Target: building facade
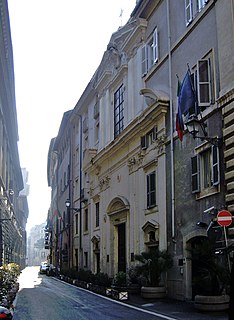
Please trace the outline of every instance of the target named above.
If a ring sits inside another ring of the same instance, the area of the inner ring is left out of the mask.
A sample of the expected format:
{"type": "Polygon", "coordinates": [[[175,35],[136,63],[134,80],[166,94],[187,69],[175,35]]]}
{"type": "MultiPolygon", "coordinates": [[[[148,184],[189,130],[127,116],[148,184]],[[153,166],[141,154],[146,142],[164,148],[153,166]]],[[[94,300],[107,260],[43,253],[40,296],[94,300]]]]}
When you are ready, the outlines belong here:
{"type": "Polygon", "coordinates": [[[51,264],[54,264],[59,270],[66,270],[72,266],[72,226],[70,210],[65,206],[66,200],[70,198],[71,187],[70,174],[71,152],[71,134],[70,121],[71,110],[64,113],[58,135],[55,139],[51,139],[48,161],[48,183],[51,188],[51,205],[49,211],[46,231],[47,239],[46,247],[52,247],[55,249],[51,252],[49,260],[51,264]]]}
{"type": "Polygon", "coordinates": [[[30,230],[27,241],[27,265],[30,266],[38,266],[42,263],[40,262],[48,261],[49,254],[50,252],[49,250],[45,248],[45,242],[44,244],[45,238],[45,231],[46,223],[43,223],[39,225],[36,225],[30,230]]]}
{"type": "Polygon", "coordinates": [[[25,267],[25,260],[26,234],[25,230],[28,214],[27,200],[25,196],[20,196],[20,192],[24,189],[24,182],[20,165],[17,142],[18,142],[18,131],[17,116],[15,98],[14,68],[9,16],[7,1],[1,0],[0,3],[0,89],[0,265],[11,262],[17,262],[21,267],[25,267]]]}
{"type": "Polygon", "coordinates": [[[169,251],[173,255],[174,265],[167,277],[168,295],[179,300],[192,299],[196,292],[192,285],[194,276],[191,253],[191,249],[203,239],[207,237],[207,229],[200,226],[208,226],[220,210],[227,209],[233,212],[233,106],[233,25],[233,1],[227,1],[227,6],[223,8],[221,1],[195,1],[143,0],[137,2],[129,20],[126,25],[118,29],[112,36],[100,64],[76,105],[70,117],[70,133],[71,137],[69,194],[71,206],[69,211],[71,243],[70,267],[85,268],[96,272],[103,271],[113,277],[118,271],[126,271],[135,264],[134,258],[136,254],[156,248],[169,251]],[[178,111],[178,80],[183,80],[188,71],[193,85],[196,91],[196,108],[190,109],[183,115],[184,123],[194,119],[203,126],[191,135],[184,125],[183,136],[179,140],[176,128],[176,119],[178,111]]]}

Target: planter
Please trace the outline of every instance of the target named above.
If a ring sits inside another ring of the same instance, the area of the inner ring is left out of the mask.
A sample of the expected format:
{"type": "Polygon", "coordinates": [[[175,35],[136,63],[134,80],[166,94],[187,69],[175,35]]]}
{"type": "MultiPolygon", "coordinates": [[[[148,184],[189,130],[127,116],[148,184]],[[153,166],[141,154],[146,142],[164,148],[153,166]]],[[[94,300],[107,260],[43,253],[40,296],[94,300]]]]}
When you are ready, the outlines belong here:
{"type": "Polygon", "coordinates": [[[194,305],[197,310],[206,311],[220,311],[227,310],[229,307],[229,303],[230,299],[229,295],[208,296],[199,295],[197,295],[195,296],[194,305]]]}
{"type": "Polygon", "coordinates": [[[165,298],[166,296],[166,287],[142,287],[141,290],[141,296],[144,298],[150,299],[159,298],[165,298]]]}
{"type": "Polygon", "coordinates": [[[136,284],[132,284],[127,287],[127,291],[132,294],[140,294],[141,290],[141,289],[140,285],[136,284]]]}

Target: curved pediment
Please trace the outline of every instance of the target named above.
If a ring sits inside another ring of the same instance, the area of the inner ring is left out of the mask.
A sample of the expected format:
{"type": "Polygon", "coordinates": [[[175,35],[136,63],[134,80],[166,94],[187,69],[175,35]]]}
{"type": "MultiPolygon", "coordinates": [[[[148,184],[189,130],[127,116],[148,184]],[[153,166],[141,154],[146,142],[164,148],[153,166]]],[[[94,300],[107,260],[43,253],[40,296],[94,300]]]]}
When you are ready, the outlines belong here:
{"type": "Polygon", "coordinates": [[[160,90],[157,90],[153,91],[152,89],[146,88],[144,88],[140,90],[140,94],[144,96],[145,100],[147,105],[150,106],[160,101],[163,102],[169,102],[169,96],[164,92],[160,90]]]}
{"type": "Polygon", "coordinates": [[[107,214],[112,214],[120,212],[124,210],[129,209],[130,204],[129,203],[127,199],[121,196],[119,196],[115,198],[109,203],[107,210],[107,214]]]}

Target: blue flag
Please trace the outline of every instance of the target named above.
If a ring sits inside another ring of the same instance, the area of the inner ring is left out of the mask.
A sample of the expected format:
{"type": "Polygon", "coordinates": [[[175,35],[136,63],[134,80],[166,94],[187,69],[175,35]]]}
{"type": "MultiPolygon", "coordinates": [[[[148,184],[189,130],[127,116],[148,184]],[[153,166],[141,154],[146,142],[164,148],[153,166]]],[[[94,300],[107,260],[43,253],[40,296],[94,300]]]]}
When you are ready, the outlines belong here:
{"type": "Polygon", "coordinates": [[[191,76],[189,70],[188,70],[184,78],[181,86],[179,99],[180,105],[180,109],[182,114],[185,114],[191,108],[195,109],[195,103],[196,99],[194,90],[192,84],[191,76]]]}

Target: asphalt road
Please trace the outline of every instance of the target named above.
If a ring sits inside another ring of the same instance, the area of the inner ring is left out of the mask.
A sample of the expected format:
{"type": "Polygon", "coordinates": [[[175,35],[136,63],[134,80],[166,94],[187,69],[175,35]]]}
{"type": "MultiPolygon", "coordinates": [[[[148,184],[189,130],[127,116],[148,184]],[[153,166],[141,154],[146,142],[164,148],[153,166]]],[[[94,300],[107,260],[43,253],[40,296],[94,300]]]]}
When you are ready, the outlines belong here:
{"type": "Polygon", "coordinates": [[[64,320],[69,319],[76,320],[107,320],[111,319],[140,320],[144,319],[151,320],[163,319],[170,320],[176,320],[179,318],[175,318],[164,315],[160,315],[155,312],[145,310],[132,306],[104,297],[89,292],[47,276],[38,274],[39,268],[35,267],[27,267],[22,273],[19,280],[20,284],[20,289],[17,295],[14,316],[14,320],[64,320]]]}
{"type": "Polygon", "coordinates": [[[16,306],[14,314],[14,320],[54,320],[59,319],[100,320],[118,319],[135,320],[141,319],[148,320],[203,320],[228,320],[227,312],[202,313],[195,310],[193,304],[167,299],[146,301],[138,295],[131,295],[129,300],[122,302],[113,300],[82,289],[45,275],[39,275],[39,267],[29,267],[22,271],[19,281],[20,287],[15,303],[16,306]]]}

